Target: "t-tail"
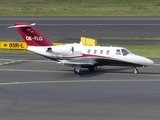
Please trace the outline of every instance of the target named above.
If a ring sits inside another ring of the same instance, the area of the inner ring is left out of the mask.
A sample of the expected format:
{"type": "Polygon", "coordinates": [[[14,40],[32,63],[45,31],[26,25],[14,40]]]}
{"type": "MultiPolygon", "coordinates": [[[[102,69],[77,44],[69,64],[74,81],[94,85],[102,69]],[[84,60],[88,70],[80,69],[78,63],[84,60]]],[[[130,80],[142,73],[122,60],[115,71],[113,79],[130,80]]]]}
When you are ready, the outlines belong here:
{"type": "Polygon", "coordinates": [[[9,28],[17,28],[18,31],[28,46],[53,46],[53,44],[43,35],[36,29],[33,27],[35,24],[36,23],[31,24],[23,23],[19,22],[21,23],[14,23],[14,26],[7,27],[9,28]]]}

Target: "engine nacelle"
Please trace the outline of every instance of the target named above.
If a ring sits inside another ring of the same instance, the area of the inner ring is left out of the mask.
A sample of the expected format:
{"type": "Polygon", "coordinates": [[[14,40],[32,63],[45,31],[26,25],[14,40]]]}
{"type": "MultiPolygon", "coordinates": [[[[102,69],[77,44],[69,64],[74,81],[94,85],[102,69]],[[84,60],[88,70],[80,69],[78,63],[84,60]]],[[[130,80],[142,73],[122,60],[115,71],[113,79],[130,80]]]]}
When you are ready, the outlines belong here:
{"type": "Polygon", "coordinates": [[[53,46],[52,48],[48,48],[49,51],[52,52],[59,54],[72,54],[74,51],[74,47],[73,46],[65,45],[63,46],[53,46]]]}

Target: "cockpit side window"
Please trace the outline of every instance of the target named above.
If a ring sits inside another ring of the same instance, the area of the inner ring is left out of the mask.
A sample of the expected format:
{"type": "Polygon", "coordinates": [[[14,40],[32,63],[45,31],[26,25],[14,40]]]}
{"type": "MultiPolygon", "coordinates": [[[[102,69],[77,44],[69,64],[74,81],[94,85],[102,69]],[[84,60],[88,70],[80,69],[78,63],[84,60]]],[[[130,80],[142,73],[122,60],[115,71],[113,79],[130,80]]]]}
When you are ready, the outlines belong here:
{"type": "Polygon", "coordinates": [[[128,52],[130,51],[124,50],[126,49],[121,49],[121,51],[124,57],[125,56],[130,53],[128,52]]]}
{"type": "Polygon", "coordinates": [[[116,55],[121,55],[121,53],[120,49],[117,49],[116,51],[116,55]]]}

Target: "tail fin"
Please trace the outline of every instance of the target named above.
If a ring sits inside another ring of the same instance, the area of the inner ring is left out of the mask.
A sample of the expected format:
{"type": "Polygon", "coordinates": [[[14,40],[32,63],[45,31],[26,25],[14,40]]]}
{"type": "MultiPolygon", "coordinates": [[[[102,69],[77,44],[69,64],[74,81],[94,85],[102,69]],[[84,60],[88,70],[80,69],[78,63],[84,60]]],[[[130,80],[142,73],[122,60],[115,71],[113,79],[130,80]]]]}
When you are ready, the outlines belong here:
{"type": "Polygon", "coordinates": [[[17,28],[18,31],[28,46],[53,46],[53,44],[44,36],[37,30],[33,27],[35,24],[36,23],[31,24],[23,23],[14,23],[14,26],[7,27],[10,28],[17,28]]]}

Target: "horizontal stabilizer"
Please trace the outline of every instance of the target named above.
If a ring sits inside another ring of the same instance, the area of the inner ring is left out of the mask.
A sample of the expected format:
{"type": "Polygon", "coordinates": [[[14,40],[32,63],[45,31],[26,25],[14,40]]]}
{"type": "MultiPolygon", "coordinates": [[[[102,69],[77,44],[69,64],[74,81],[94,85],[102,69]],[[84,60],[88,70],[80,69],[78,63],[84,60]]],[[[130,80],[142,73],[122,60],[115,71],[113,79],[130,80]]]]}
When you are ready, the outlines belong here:
{"type": "Polygon", "coordinates": [[[26,27],[30,27],[36,25],[36,23],[31,23],[33,24],[26,24],[20,25],[10,26],[7,28],[17,28],[26,27]]]}

